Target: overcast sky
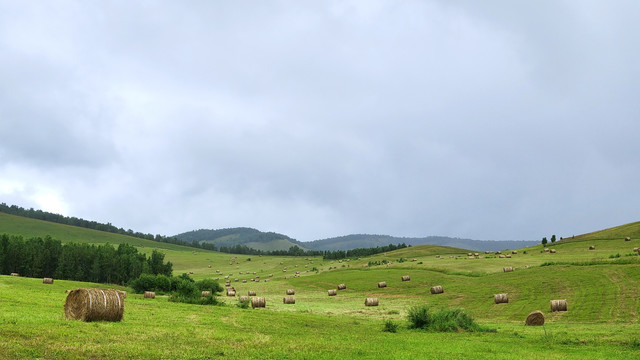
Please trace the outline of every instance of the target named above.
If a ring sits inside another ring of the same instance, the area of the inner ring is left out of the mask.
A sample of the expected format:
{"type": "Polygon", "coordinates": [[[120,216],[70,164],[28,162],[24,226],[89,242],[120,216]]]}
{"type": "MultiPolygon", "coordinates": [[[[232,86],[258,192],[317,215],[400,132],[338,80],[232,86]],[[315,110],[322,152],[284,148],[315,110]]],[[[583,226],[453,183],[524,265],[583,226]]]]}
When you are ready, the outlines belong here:
{"type": "Polygon", "coordinates": [[[32,1],[0,0],[0,202],[94,220],[145,233],[171,235],[195,229],[244,226],[283,233],[302,241],[359,233],[419,236],[439,235],[490,240],[537,240],[549,235],[569,236],[640,220],[640,1],[396,1],[32,1]]]}

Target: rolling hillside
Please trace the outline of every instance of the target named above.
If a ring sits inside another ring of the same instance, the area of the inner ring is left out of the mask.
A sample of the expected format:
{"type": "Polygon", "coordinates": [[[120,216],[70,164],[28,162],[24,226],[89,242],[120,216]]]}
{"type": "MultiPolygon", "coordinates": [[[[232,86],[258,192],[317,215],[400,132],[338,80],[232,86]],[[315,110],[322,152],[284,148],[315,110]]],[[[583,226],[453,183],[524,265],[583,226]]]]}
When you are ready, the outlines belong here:
{"type": "Polygon", "coordinates": [[[203,229],[186,232],[173,236],[179,239],[190,242],[194,241],[214,244],[217,248],[224,247],[232,247],[237,245],[241,245],[256,249],[265,251],[282,250],[287,250],[292,246],[297,246],[306,250],[305,244],[282,234],[271,232],[264,232],[251,228],[239,227],[241,228],[231,228],[214,230],[208,229],[203,229]]]}

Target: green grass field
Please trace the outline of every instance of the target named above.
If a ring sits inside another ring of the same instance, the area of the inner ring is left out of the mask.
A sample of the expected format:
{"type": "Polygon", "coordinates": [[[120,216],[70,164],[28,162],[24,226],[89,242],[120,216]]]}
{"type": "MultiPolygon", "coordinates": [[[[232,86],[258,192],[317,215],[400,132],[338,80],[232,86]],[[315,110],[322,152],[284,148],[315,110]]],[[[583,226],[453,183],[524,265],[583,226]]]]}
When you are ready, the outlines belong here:
{"type": "Polygon", "coordinates": [[[51,285],[42,284],[42,280],[0,275],[0,359],[78,359],[82,358],[163,359],[211,359],[215,358],[304,359],[350,358],[395,359],[569,359],[636,358],[640,352],[639,295],[640,259],[631,249],[640,246],[640,240],[632,231],[637,223],[556,243],[549,247],[558,251],[553,255],[539,246],[519,250],[510,259],[480,253],[483,258],[467,259],[467,250],[432,246],[418,246],[360,259],[326,261],[319,258],[306,258],[232,255],[152,242],[144,240],[15,217],[7,219],[0,214],[0,232],[37,236],[49,234],[61,240],[116,244],[121,241],[136,243],[142,252],[158,247],[174,265],[174,273],[192,272],[195,279],[229,276],[239,296],[252,289],[267,300],[267,309],[239,309],[236,298],[222,296],[225,306],[203,306],[167,302],[166,295],[150,300],[129,292],[123,321],[118,323],[69,321],[64,318],[65,289],[81,287],[110,287],[114,286],[57,280],[51,285]],[[406,313],[411,306],[423,304],[434,308],[462,308],[482,325],[497,330],[489,333],[435,333],[407,329],[406,313]],[[524,320],[532,310],[542,310],[546,316],[545,327],[525,327],[524,320]],[[569,311],[550,313],[549,302],[553,299],[567,299],[569,311]],[[386,319],[401,324],[398,333],[382,332],[386,319]],[[296,305],[282,304],[286,289],[295,289],[296,305]],[[495,293],[509,293],[509,303],[496,305],[492,299],[495,293]],[[330,298],[326,292],[342,282],[348,286],[330,298]],[[378,297],[379,307],[364,307],[365,297],[378,297]],[[428,290],[435,285],[442,285],[445,293],[433,296],[428,290]],[[375,285],[383,280],[389,285],[381,290],[375,285]],[[505,266],[514,266],[514,272],[502,272],[505,266]],[[401,282],[402,275],[410,275],[411,281],[401,282]],[[540,266],[551,261],[560,265],[540,266]],[[632,236],[632,242],[624,241],[624,236],[632,236]]]}

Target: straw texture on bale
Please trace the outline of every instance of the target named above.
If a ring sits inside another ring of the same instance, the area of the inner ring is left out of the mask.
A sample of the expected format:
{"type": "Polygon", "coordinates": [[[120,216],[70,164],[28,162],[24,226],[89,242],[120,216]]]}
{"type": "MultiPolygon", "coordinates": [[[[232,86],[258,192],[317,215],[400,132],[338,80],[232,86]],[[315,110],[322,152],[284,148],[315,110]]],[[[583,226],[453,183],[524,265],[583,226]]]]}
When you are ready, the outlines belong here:
{"type": "Polygon", "coordinates": [[[43,283],[46,284],[53,284],[53,279],[51,278],[43,278],[43,283]]]}
{"type": "Polygon", "coordinates": [[[532,312],[528,315],[526,319],[525,324],[531,326],[539,326],[544,325],[545,319],[545,318],[544,314],[540,311],[537,310],[532,312]]]}
{"type": "Polygon", "coordinates": [[[286,304],[295,304],[295,297],[291,296],[288,296],[283,298],[283,303],[286,304]]]}
{"type": "Polygon", "coordinates": [[[127,297],[127,292],[122,290],[117,290],[121,297],[121,299],[126,299],[127,297]]]}
{"type": "Polygon", "coordinates": [[[248,292],[248,296],[256,296],[256,294],[257,294],[255,290],[249,290],[248,292]]]}
{"type": "Polygon", "coordinates": [[[201,296],[204,297],[209,296],[211,295],[211,291],[202,291],[201,296]]]}
{"type": "Polygon", "coordinates": [[[346,284],[342,283],[344,284],[339,284],[337,287],[338,290],[345,290],[346,288],[346,284]]]}
{"type": "Polygon", "coordinates": [[[443,287],[439,285],[437,286],[432,286],[430,290],[431,294],[439,294],[443,293],[443,287]]]}
{"type": "Polygon", "coordinates": [[[10,277],[11,276],[19,277],[20,275],[17,273],[10,273],[10,277]]]}
{"type": "Polygon", "coordinates": [[[67,296],[64,307],[65,313],[65,317],[72,320],[91,321],[121,321],[124,313],[124,299],[120,291],[112,289],[90,289],[79,289],[71,290],[67,296]]]}
{"type": "Polygon", "coordinates": [[[503,293],[504,294],[495,294],[494,296],[494,300],[495,304],[506,303],[508,303],[509,302],[508,295],[503,293]]]}
{"type": "Polygon", "coordinates": [[[293,289],[287,289],[286,291],[286,295],[295,295],[295,290],[293,289]]]}
{"type": "Polygon", "coordinates": [[[551,310],[551,312],[562,311],[567,311],[567,304],[566,300],[551,300],[550,304],[551,310]]]}
{"type": "Polygon", "coordinates": [[[405,276],[401,276],[403,277],[401,278],[403,282],[406,281],[410,281],[410,276],[406,275],[405,276]]]}
{"type": "Polygon", "coordinates": [[[256,308],[260,307],[264,308],[266,305],[266,301],[264,297],[255,297],[251,299],[251,302],[252,308],[256,308]]]}
{"type": "Polygon", "coordinates": [[[250,299],[250,297],[248,296],[240,296],[239,299],[240,302],[248,302],[250,299]]]}
{"type": "Polygon", "coordinates": [[[328,290],[328,296],[336,296],[337,294],[337,289],[332,289],[328,290]]]}
{"type": "Polygon", "coordinates": [[[378,288],[385,288],[387,286],[386,282],[379,282],[378,284],[378,288]]]}
{"type": "Polygon", "coordinates": [[[236,294],[236,293],[234,289],[227,289],[227,293],[226,295],[230,297],[234,297],[236,294]]]}
{"type": "Polygon", "coordinates": [[[365,302],[365,306],[378,306],[378,298],[366,298],[365,302]]]}
{"type": "Polygon", "coordinates": [[[144,294],[144,298],[148,298],[155,299],[156,294],[154,293],[156,292],[149,291],[145,291],[144,294]]]}
{"type": "Polygon", "coordinates": [[[513,267],[504,267],[503,270],[503,272],[511,272],[513,271],[513,267]]]}

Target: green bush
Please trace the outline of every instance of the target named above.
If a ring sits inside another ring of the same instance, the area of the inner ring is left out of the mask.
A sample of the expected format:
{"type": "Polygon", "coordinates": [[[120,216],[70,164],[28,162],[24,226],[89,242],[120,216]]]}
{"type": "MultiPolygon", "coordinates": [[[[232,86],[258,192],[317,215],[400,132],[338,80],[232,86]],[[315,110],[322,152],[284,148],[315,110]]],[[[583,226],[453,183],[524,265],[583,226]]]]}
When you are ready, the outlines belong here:
{"type": "Polygon", "coordinates": [[[145,291],[154,291],[156,288],[156,276],[149,274],[141,274],[138,278],[131,281],[130,285],[134,290],[135,293],[142,293],[145,291]]]}
{"type": "Polygon", "coordinates": [[[168,276],[164,275],[157,275],[155,279],[155,290],[161,292],[170,292],[171,290],[171,280],[168,276]]]}
{"type": "Polygon", "coordinates": [[[388,321],[385,321],[383,331],[386,332],[396,333],[399,326],[398,324],[390,320],[386,320],[388,321]]]}
{"type": "Polygon", "coordinates": [[[198,293],[198,289],[195,284],[196,283],[192,282],[185,280],[180,280],[177,285],[176,294],[181,297],[193,297],[198,298],[200,294],[198,293]]]}
{"type": "Polygon", "coordinates": [[[195,284],[197,288],[201,291],[210,291],[213,293],[221,292],[223,289],[221,285],[216,281],[212,279],[202,279],[204,280],[197,281],[195,284]]]}
{"type": "Polygon", "coordinates": [[[462,330],[471,332],[480,331],[496,331],[480,327],[473,319],[473,318],[461,309],[443,309],[433,314],[429,312],[428,306],[425,305],[421,306],[414,306],[408,311],[409,328],[420,329],[431,331],[444,332],[457,332],[462,330]]]}
{"type": "Polygon", "coordinates": [[[247,300],[245,301],[239,301],[237,305],[240,308],[245,309],[249,308],[250,303],[251,302],[247,300]]]}
{"type": "Polygon", "coordinates": [[[407,316],[410,323],[409,328],[425,329],[429,327],[431,323],[431,316],[428,306],[424,305],[422,306],[415,306],[410,308],[407,316]]]}

